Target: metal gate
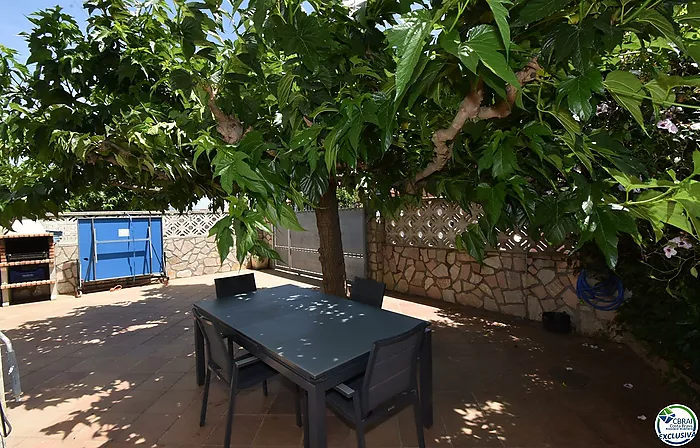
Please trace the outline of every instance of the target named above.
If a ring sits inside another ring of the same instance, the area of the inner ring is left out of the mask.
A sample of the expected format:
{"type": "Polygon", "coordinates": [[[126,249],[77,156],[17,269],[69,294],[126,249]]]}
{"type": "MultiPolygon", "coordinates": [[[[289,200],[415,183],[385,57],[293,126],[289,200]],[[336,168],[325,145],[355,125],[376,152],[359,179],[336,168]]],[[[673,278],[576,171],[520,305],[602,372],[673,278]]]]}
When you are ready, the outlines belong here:
{"type": "MultiPolygon", "coordinates": [[[[275,250],[279,253],[281,260],[274,263],[275,269],[290,270],[321,277],[321,265],[319,259],[319,238],[314,211],[303,211],[295,213],[299,222],[305,231],[299,232],[281,228],[275,228],[273,241],[275,250]]],[[[347,280],[351,280],[356,277],[366,277],[366,223],[364,209],[340,209],[339,212],[347,280]]]]}

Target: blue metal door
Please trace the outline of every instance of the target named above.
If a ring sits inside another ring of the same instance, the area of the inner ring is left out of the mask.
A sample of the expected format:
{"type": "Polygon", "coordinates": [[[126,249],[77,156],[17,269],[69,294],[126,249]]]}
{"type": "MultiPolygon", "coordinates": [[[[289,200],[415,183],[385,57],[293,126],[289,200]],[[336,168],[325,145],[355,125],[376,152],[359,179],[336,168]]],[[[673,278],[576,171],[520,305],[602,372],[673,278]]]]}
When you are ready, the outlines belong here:
{"type": "Polygon", "coordinates": [[[144,217],[122,217],[112,218],[78,219],[78,233],[80,264],[82,281],[92,281],[160,274],[164,272],[162,223],[162,218],[144,217]]]}

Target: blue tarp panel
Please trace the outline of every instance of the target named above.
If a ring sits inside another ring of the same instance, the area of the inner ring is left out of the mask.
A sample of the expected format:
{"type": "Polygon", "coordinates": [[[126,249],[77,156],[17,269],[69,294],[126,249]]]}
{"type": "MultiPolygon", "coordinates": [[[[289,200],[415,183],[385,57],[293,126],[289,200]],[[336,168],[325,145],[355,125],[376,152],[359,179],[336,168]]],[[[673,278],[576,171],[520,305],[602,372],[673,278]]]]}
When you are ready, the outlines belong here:
{"type": "Polygon", "coordinates": [[[78,219],[78,232],[79,252],[82,281],[91,281],[159,274],[164,273],[162,218],[136,217],[127,217],[113,218],[78,219]]]}

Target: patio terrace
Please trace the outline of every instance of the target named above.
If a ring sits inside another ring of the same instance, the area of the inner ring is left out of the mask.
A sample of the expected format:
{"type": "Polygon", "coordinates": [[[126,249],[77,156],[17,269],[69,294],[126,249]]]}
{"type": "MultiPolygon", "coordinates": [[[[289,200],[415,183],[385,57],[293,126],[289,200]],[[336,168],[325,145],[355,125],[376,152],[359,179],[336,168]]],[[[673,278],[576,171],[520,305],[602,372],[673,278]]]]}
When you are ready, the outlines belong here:
{"type": "MultiPolygon", "coordinates": [[[[226,392],[224,386],[213,384],[206,427],[198,427],[201,389],[195,384],[191,304],[214,295],[213,275],[171,281],[169,286],[158,285],[85,295],[81,298],[63,297],[56,301],[4,308],[0,311],[0,328],[12,339],[19,359],[24,394],[20,402],[9,402],[9,417],[14,429],[8,447],[121,447],[222,446],[226,392]]],[[[465,307],[449,307],[437,302],[418,302],[387,296],[384,308],[433,321],[434,389],[435,426],[425,433],[428,447],[559,447],[661,447],[652,427],[655,416],[663,406],[685,400],[666,386],[662,379],[623,345],[576,336],[559,336],[545,333],[537,324],[465,307]]],[[[241,393],[237,400],[232,445],[244,447],[302,447],[302,431],[294,425],[293,395],[275,380],[266,399],[259,388],[241,393]]],[[[367,434],[368,448],[417,447],[410,408],[367,434]]],[[[354,433],[335,417],[328,414],[329,447],[356,447],[354,433]]],[[[259,288],[293,282],[268,273],[255,272],[259,288]]]]}

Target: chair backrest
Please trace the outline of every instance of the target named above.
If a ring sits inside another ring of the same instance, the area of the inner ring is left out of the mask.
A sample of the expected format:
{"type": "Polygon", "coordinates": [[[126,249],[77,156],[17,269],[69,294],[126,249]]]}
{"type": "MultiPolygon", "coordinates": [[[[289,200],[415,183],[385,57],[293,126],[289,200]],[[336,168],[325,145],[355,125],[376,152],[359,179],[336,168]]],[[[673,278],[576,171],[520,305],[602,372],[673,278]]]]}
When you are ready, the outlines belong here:
{"type": "Polygon", "coordinates": [[[369,414],[373,409],[400,394],[416,387],[417,362],[424,333],[427,324],[419,324],[414,328],[400,335],[375,342],[371,351],[362,388],[361,405],[363,417],[369,414]]]}
{"type": "Polygon", "coordinates": [[[386,284],[370,279],[356,277],[351,286],[350,300],[380,308],[382,307],[386,284]]]}
{"type": "Polygon", "coordinates": [[[254,274],[250,273],[251,274],[237,275],[215,279],[216,298],[217,298],[252,292],[257,290],[254,274]]]}
{"type": "Polygon", "coordinates": [[[208,365],[218,372],[226,381],[230,381],[231,377],[231,371],[235,354],[230,352],[233,349],[238,350],[237,344],[228,344],[224,337],[214,322],[203,315],[194,307],[193,312],[196,322],[203,334],[207,361],[208,365]]]}

